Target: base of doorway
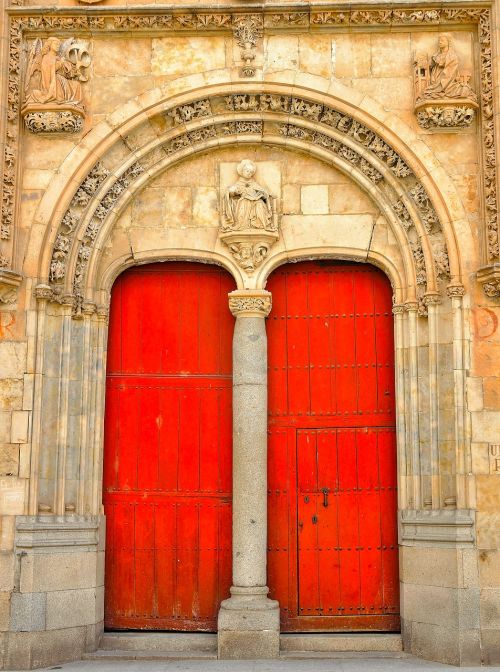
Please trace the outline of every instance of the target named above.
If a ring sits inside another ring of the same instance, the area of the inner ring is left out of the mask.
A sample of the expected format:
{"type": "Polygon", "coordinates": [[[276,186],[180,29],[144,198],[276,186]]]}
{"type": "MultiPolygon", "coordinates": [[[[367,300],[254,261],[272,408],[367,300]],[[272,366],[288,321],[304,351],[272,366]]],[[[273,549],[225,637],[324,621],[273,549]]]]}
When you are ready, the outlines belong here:
{"type": "MultiPolygon", "coordinates": [[[[85,654],[85,660],[204,660],[217,658],[217,636],[213,634],[197,633],[121,632],[108,632],[102,636],[99,649],[95,652],[85,654]]],[[[295,659],[357,657],[404,657],[401,635],[376,633],[336,634],[323,633],[319,634],[280,634],[280,658],[295,659]]]]}

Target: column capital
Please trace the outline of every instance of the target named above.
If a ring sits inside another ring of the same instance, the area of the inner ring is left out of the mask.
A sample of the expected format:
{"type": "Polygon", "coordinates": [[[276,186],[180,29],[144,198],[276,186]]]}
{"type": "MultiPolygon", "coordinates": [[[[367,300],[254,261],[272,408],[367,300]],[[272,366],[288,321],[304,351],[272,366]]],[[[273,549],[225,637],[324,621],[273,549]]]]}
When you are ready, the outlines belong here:
{"type": "Polygon", "coordinates": [[[236,290],[228,294],[229,302],[229,308],[232,314],[236,317],[259,317],[266,318],[270,313],[272,305],[272,297],[271,293],[265,290],[236,290]]]}

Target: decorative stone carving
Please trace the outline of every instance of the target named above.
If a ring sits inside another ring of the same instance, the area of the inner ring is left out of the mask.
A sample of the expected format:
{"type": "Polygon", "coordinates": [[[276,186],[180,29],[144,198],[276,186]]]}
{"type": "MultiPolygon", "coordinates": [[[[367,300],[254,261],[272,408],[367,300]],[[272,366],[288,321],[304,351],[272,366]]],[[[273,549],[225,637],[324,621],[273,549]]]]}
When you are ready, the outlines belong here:
{"type": "Polygon", "coordinates": [[[90,56],[85,45],[72,38],[62,41],[56,37],[50,37],[42,44],[41,39],[36,39],[30,50],[26,74],[25,99],[22,114],[27,129],[34,133],[49,132],[78,132],[83,127],[84,111],[83,96],[81,83],[88,80],[86,71],[90,64],[90,56]]]}
{"type": "Polygon", "coordinates": [[[79,132],[83,127],[83,117],[72,112],[68,111],[35,111],[24,114],[24,120],[26,128],[33,133],[48,133],[67,132],[72,133],[79,132]]]}
{"type": "Polygon", "coordinates": [[[267,317],[271,311],[272,305],[272,297],[271,293],[264,290],[237,290],[229,293],[229,307],[231,312],[235,317],[242,316],[253,317],[251,316],[262,317],[267,317]]]}
{"type": "Polygon", "coordinates": [[[442,33],[439,37],[439,51],[430,57],[420,54],[415,55],[414,69],[415,110],[419,124],[425,128],[448,128],[469,126],[473,121],[478,104],[476,95],[469,84],[471,74],[459,71],[458,57],[453,47],[451,35],[442,33]]]}
{"type": "Polygon", "coordinates": [[[243,159],[237,167],[239,178],[236,183],[229,187],[222,199],[221,212],[220,239],[226,244],[240,267],[250,274],[262,263],[267,256],[271,247],[279,238],[278,227],[277,198],[270,195],[266,188],[257,183],[253,178],[256,171],[256,166],[250,159],[243,159]]]}
{"type": "Polygon", "coordinates": [[[256,52],[257,40],[262,37],[263,31],[263,15],[254,14],[246,14],[233,17],[233,32],[236,41],[241,50],[241,58],[244,64],[240,72],[241,76],[246,77],[250,77],[254,76],[256,70],[253,62],[256,56],[256,52]]]}
{"type": "Polygon", "coordinates": [[[21,275],[12,271],[0,268],[0,304],[12,304],[16,302],[17,296],[17,291],[22,279],[21,275]]]}
{"type": "Polygon", "coordinates": [[[477,279],[482,286],[483,290],[487,297],[492,298],[500,298],[500,263],[499,263],[479,269],[477,275],[477,279]]]}

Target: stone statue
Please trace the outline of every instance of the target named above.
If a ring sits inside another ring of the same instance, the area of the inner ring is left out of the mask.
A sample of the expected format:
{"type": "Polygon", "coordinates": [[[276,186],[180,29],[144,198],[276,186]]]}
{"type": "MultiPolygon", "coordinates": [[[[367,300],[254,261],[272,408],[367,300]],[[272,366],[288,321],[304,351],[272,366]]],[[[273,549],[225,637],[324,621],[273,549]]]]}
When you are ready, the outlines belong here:
{"type": "Polygon", "coordinates": [[[476,101],[477,97],[468,82],[469,76],[460,73],[457,55],[453,47],[450,35],[440,34],[438,43],[439,51],[432,56],[427,63],[418,63],[423,70],[423,81],[417,94],[417,100],[452,99],[466,99],[476,101]]]}
{"type": "Polygon", "coordinates": [[[237,167],[237,172],[240,177],[237,182],[228,189],[223,200],[223,231],[237,231],[247,229],[261,229],[273,231],[277,229],[273,216],[272,198],[265,188],[252,179],[256,171],[256,166],[250,159],[243,159],[237,167]]]}
{"type": "Polygon", "coordinates": [[[248,159],[244,159],[237,165],[238,180],[226,190],[222,198],[221,211],[220,239],[229,249],[233,257],[241,268],[248,274],[253,273],[262,263],[267,256],[271,247],[279,238],[278,227],[277,198],[271,195],[266,188],[253,179],[257,169],[255,163],[248,159]]]}

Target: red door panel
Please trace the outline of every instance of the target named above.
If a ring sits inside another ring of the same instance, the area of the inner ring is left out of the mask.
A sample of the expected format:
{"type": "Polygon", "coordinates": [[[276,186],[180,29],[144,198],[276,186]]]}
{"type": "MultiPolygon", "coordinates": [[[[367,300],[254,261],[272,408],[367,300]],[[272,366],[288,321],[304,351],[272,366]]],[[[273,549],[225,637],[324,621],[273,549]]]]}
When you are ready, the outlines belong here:
{"type": "Polygon", "coordinates": [[[133,268],[119,277],[113,288],[111,305],[106,396],[104,481],[104,506],[107,519],[105,622],[107,628],[124,629],[215,630],[217,613],[221,600],[229,596],[231,571],[231,346],[234,321],[227,307],[227,293],[234,288],[231,278],[221,270],[205,265],[168,263],[133,268]]]}
{"type": "Polygon", "coordinates": [[[283,631],[368,630],[399,630],[399,614],[393,340],[391,287],[381,272],[369,266],[309,262],[282,267],[272,275],[267,286],[273,295],[273,308],[268,323],[269,359],[269,536],[268,562],[271,596],[281,602],[283,631]]]}

